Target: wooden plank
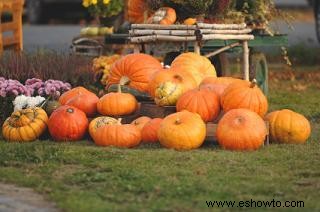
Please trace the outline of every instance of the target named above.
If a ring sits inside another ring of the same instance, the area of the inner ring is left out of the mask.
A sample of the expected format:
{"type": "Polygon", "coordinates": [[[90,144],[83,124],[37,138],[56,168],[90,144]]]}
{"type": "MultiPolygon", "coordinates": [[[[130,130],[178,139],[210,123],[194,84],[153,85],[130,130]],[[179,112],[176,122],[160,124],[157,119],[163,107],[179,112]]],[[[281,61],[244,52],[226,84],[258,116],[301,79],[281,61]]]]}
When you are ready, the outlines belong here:
{"type": "Polygon", "coordinates": [[[2,32],[10,31],[14,31],[18,29],[18,23],[14,22],[8,22],[0,24],[2,25],[2,32]]]}

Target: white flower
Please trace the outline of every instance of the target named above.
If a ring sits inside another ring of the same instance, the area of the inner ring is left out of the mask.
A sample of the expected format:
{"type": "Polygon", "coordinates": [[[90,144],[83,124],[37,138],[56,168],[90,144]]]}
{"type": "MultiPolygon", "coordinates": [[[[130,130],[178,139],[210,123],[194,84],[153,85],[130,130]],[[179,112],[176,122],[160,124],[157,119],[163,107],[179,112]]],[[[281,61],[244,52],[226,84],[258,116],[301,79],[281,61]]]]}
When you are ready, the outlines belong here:
{"type": "Polygon", "coordinates": [[[26,108],[30,108],[38,106],[45,101],[45,98],[40,96],[32,97],[28,97],[24,95],[19,95],[21,96],[17,96],[13,102],[14,107],[14,111],[18,111],[23,109],[26,108]]]}

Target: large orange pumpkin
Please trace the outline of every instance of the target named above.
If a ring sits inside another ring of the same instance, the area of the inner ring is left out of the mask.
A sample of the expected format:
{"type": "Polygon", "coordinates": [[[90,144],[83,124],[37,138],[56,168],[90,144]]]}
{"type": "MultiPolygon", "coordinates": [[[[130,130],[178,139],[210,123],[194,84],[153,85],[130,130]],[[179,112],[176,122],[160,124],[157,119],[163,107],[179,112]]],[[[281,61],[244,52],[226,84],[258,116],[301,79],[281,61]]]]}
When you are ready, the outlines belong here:
{"type": "Polygon", "coordinates": [[[176,105],[177,112],[178,111],[187,110],[191,112],[199,114],[203,120],[203,121],[207,122],[212,121],[217,118],[220,112],[220,105],[219,98],[216,93],[208,89],[195,89],[187,92],[180,97],[176,105]]]}
{"type": "Polygon", "coordinates": [[[163,70],[158,72],[154,74],[150,82],[149,83],[148,92],[150,96],[154,98],[156,89],[162,84],[168,82],[173,82],[171,83],[182,85],[183,89],[182,93],[195,88],[197,87],[196,81],[193,78],[188,72],[180,71],[174,71],[171,69],[165,69],[163,70]]]}
{"type": "Polygon", "coordinates": [[[216,130],[216,134],[218,142],[224,149],[233,150],[255,150],[259,148],[263,145],[265,138],[267,134],[267,129],[265,123],[261,117],[255,113],[247,109],[233,109],[226,113],[219,122],[216,130]]]}
{"type": "Polygon", "coordinates": [[[118,124],[114,125],[106,125],[102,127],[97,129],[93,136],[94,142],[99,146],[112,146],[129,148],[134,147],[140,144],[141,140],[141,130],[135,126],[131,124],[126,124],[122,125],[120,120],[118,124]]]}
{"type": "Polygon", "coordinates": [[[138,127],[141,131],[142,129],[145,125],[147,123],[151,120],[151,118],[146,116],[141,116],[143,117],[140,117],[131,122],[131,124],[136,125],[134,126],[138,127]]]}
{"type": "Polygon", "coordinates": [[[103,117],[98,117],[92,120],[89,125],[89,133],[92,138],[95,134],[97,130],[98,129],[106,125],[118,124],[118,120],[114,118],[106,116],[101,116],[103,117]]]}
{"type": "Polygon", "coordinates": [[[149,122],[145,124],[141,132],[142,132],[142,141],[146,143],[154,143],[158,141],[158,137],[157,133],[159,128],[160,128],[160,124],[162,123],[163,119],[159,118],[155,118],[149,121],[149,122]]]}
{"type": "Polygon", "coordinates": [[[169,25],[173,24],[175,23],[177,18],[176,13],[176,12],[173,8],[167,7],[161,7],[163,8],[159,8],[148,20],[148,23],[151,24],[169,25]]]}
{"type": "Polygon", "coordinates": [[[160,62],[156,59],[149,55],[143,54],[131,54],[126,56],[119,60],[112,66],[110,75],[108,79],[108,86],[115,84],[127,85],[138,90],[143,92],[147,92],[149,82],[154,73],[158,71],[162,70],[162,66],[160,62]]]}
{"type": "Polygon", "coordinates": [[[59,99],[59,103],[62,105],[65,105],[67,101],[76,96],[80,94],[87,94],[85,93],[89,92],[86,88],[79,86],[80,87],[76,87],[62,94],[59,99]]]}
{"type": "Polygon", "coordinates": [[[97,104],[97,109],[100,114],[110,116],[117,116],[128,115],[133,113],[137,110],[138,104],[138,103],[136,99],[132,94],[126,93],[122,93],[121,91],[121,87],[119,84],[118,88],[118,92],[112,92],[107,94],[100,98],[100,99],[97,104]]]}
{"type": "Polygon", "coordinates": [[[99,98],[93,93],[88,91],[84,94],[79,94],[68,100],[65,104],[68,105],[73,106],[85,112],[88,117],[91,117],[95,115],[97,111],[97,103],[99,100],[99,98]]]}
{"type": "Polygon", "coordinates": [[[171,67],[174,70],[181,70],[189,72],[194,78],[196,81],[198,86],[200,84],[203,79],[210,76],[215,77],[216,77],[216,71],[214,67],[211,63],[210,60],[203,56],[199,55],[195,53],[190,52],[188,53],[184,53],[180,55],[172,62],[171,67]]]}
{"type": "Polygon", "coordinates": [[[270,139],[272,142],[290,144],[302,144],[306,142],[310,135],[311,131],[311,127],[309,121],[302,115],[293,111],[286,109],[283,110],[275,111],[268,114],[265,119],[269,122],[270,135],[270,139]]]}
{"type": "Polygon", "coordinates": [[[127,14],[129,22],[138,24],[146,22],[149,15],[150,15],[150,11],[148,9],[146,2],[146,0],[128,0],[127,7],[127,14]]]}
{"type": "Polygon", "coordinates": [[[158,131],[158,137],[161,144],[162,145],[168,148],[172,148],[178,150],[188,150],[195,149],[201,146],[205,140],[206,134],[206,126],[205,124],[199,115],[188,111],[184,111],[175,113],[168,116],[163,120],[158,131]]]}
{"type": "Polygon", "coordinates": [[[74,141],[82,139],[86,132],[88,127],[88,120],[85,113],[78,109],[72,106],[65,105],[60,107],[53,112],[49,119],[48,124],[49,131],[54,140],[61,141],[74,141]]]}
{"type": "Polygon", "coordinates": [[[213,91],[214,91],[220,98],[226,88],[232,83],[242,81],[242,80],[230,77],[207,77],[201,82],[200,87],[201,88],[207,88],[213,91]]]}
{"type": "Polygon", "coordinates": [[[224,112],[226,112],[232,109],[236,109],[243,108],[251,110],[257,113],[263,118],[268,109],[268,103],[266,97],[257,85],[255,80],[252,82],[245,81],[237,82],[233,83],[227,87],[221,97],[221,105],[224,112]]]}

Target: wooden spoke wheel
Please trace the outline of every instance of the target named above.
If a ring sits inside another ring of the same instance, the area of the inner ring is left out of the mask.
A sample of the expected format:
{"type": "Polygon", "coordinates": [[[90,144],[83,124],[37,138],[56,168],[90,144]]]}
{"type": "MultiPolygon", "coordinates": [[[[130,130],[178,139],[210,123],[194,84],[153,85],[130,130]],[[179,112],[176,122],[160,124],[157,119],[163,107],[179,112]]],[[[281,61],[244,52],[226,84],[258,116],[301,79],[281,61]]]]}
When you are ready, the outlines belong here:
{"type": "Polygon", "coordinates": [[[266,96],[268,93],[268,67],[266,58],[264,54],[262,53],[252,53],[250,56],[250,80],[256,79],[258,83],[259,86],[266,96]]]}

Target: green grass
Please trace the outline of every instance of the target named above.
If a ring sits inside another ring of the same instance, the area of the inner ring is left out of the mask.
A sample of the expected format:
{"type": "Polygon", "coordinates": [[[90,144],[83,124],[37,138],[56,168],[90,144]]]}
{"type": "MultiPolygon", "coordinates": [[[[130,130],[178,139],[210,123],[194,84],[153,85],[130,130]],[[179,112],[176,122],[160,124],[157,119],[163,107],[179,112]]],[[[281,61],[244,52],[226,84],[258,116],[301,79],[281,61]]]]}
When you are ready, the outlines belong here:
{"type": "MultiPolygon", "coordinates": [[[[56,202],[58,207],[67,211],[165,211],[200,211],[204,209],[208,209],[205,201],[222,200],[271,200],[288,201],[299,200],[304,201],[305,209],[320,209],[319,197],[320,193],[320,142],[320,109],[319,104],[320,94],[319,89],[312,86],[303,92],[289,91],[285,89],[291,82],[287,82],[283,84],[271,86],[270,96],[271,110],[285,108],[291,108],[306,115],[312,122],[312,136],[306,145],[271,145],[254,152],[235,152],[225,151],[216,146],[209,144],[197,150],[188,152],[181,152],[164,149],[157,145],[145,145],[135,149],[98,148],[89,141],[84,141],[77,143],[58,144],[50,141],[39,141],[32,143],[20,144],[0,142],[0,181],[12,183],[33,188],[46,196],[50,200],[56,202]]],[[[286,210],[291,211],[292,207],[286,210]]]]}

